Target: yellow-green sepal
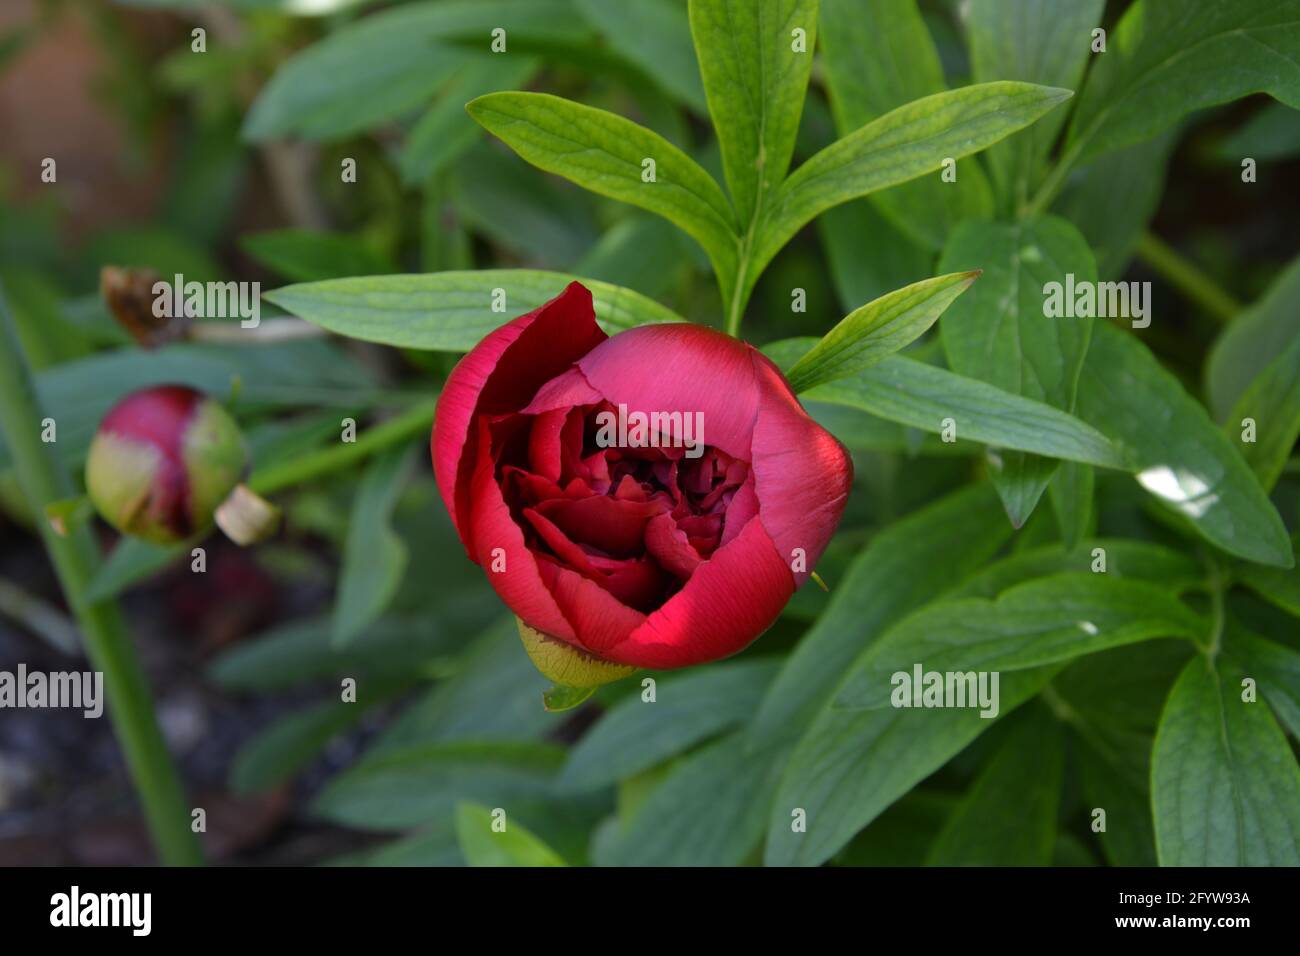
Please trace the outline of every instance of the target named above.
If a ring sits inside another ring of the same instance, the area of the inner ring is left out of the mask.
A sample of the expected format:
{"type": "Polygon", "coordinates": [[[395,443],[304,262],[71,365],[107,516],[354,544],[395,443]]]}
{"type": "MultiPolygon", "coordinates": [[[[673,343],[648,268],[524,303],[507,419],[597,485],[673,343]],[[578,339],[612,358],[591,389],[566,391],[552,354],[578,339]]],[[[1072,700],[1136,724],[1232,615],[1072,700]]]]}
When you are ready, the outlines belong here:
{"type": "Polygon", "coordinates": [[[518,629],[525,649],[533,663],[541,673],[556,684],[544,696],[544,704],[548,710],[563,710],[580,704],[597,688],[635,673],[638,668],[603,660],[562,641],[536,630],[517,618],[518,629]]]}

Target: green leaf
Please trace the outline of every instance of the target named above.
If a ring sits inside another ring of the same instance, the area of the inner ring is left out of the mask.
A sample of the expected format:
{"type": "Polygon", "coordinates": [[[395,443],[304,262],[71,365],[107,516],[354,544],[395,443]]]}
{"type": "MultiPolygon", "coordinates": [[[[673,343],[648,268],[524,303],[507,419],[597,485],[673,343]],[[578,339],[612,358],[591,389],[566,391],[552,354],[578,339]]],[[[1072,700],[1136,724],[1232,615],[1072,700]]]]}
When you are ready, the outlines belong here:
{"type": "Polygon", "coordinates": [[[817,0],[749,0],[740,4],[729,0],[689,0],[690,26],[713,122],[721,148],[724,171],[739,223],[748,228],[763,208],[766,199],[781,183],[790,164],[812,63],[817,29],[817,0]],[[803,30],[805,44],[799,52],[795,50],[794,30],[803,30]]]}
{"type": "Polygon", "coordinates": [[[600,862],[620,866],[736,866],[746,861],[759,844],[787,748],[767,749],[756,754],[745,746],[744,734],[738,731],[706,747],[677,764],[643,802],[624,831],[615,836],[600,862]]]}
{"type": "Polygon", "coordinates": [[[1243,702],[1239,673],[1220,659],[1215,665],[1199,654],[1186,666],[1169,695],[1155,738],[1152,765],[1152,795],[1159,862],[1164,866],[1300,865],[1300,769],[1285,737],[1263,701],[1243,702]]]}
{"type": "Polygon", "coordinates": [[[1211,407],[1216,418],[1224,421],[1249,387],[1300,335],[1300,257],[1296,257],[1284,270],[1261,299],[1235,318],[1217,339],[1209,354],[1206,370],[1206,384],[1211,407]]]}
{"type": "Polygon", "coordinates": [[[506,30],[509,52],[491,55],[503,60],[522,55],[509,49],[531,40],[588,35],[572,25],[580,22],[571,0],[447,0],[406,5],[361,18],[293,56],[276,71],[248,112],[242,133],[246,140],[257,142],[293,135],[315,140],[339,140],[419,108],[464,67],[487,53],[494,28],[506,30]],[[478,49],[454,45],[457,40],[472,40],[478,49]]]}
{"type": "Polygon", "coordinates": [[[760,657],[717,665],[658,682],[655,702],[645,702],[639,693],[627,697],[606,714],[576,744],[557,783],[561,788],[575,791],[600,787],[626,779],[745,721],[753,712],[777,669],[777,663],[760,657]]]}
{"type": "MultiPolygon", "coordinates": [[[[259,343],[254,349],[242,344],[182,343],[147,351],[132,347],[109,350],[46,369],[37,375],[36,383],[42,406],[58,423],[57,446],[67,464],[79,466],[102,417],[121,398],[138,389],[161,384],[186,384],[224,402],[237,391],[241,402],[277,407],[310,406],[354,407],[372,402],[378,393],[372,377],[338,345],[320,338],[259,343]]],[[[0,447],[0,469],[10,464],[7,448],[0,447]]]]}
{"type": "Polygon", "coordinates": [[[1099,55],[1081,96],[1067,140],[1067,155],[1083,160],[1155,135],[1191,112],[1258,92],[1267,92],[1291,106],[1300,109],[1300,5],[1296,0],[1238,0],[1227,5],[1216,0],[1187,0],[1177,4],[1139,0],[1128,9],[1108,38],[1106,54],[1099,55]]]}
{"type": "Polygon", "coordinates": [[[597,239],[599,231],[588,204],[590,197],[538,170],[530,167],[494,144],[484,142],[471,150],[466,159],[447,176],[447,188],[456,219],[471,231],[516,254],[520,258],[544,266],[574,263],[597,239]]]}
{"type": "MultiPolygon", "coordinates": [[[[767,866],[818,865],[827,860],[890,805],[939,768],[996,722],[979,716],[976,710],[957,708],[923,710],[886,708],[867,711],[842,711],[826,707],[805,734],[787,763],[771,812],[765,854],[767,866]],[[796,807],[806,812],[806,832],[792,832],[791,813],[796,807]]],[[[1004,716],[1035,695],[1052,676],[1053,668],[1007,674],[1000,684],[1000,714],[1004,716]]]]}
{"type": "Polygon", "coordinates": [[[237,793],[249,793],[269,789],[289,779],[318,755],[330,741],[365,715],[368,704],[374,702],[373,696],[353,703],[328,702],[311,707],[278,720],[243,745],[233,761],[230,772],[230,788],[237,793]]]}
{"type": "Polygon", "coordinates": [[[315,232],[302,229],[282,229],[246,235],[240,239],[240,246],[258,262],[291,281],[302,282],[345,276],[380,274],[396,271],[393,263],[358,236],[335,233],[315,232]]]}
{"type": "MultiPolygon", "coordinates": [[[[1074,408],[1079,379],[1091,336],[1093,319],[1047,315],[1047,287],[1055,282],[1060,290],[1057,301],[1063,301],[1069,274],[1078,282],[1095,283],[1097,270],[1087,243],[1070,224],[1053,216],[1011,224],[970,222],[955,229],[940,260],[940,270],[983,269],[985,274],[974,290],[951,308],[939,330],[951,370],[1072,413],[1074,408]]],[[[1056,469],[1055,462],[1011,452],[994,458],[994,481],[1015,527],[1027,521],[1056,469]]]]}
{"type": "Polygon", "coordinates": [[[599,238],[573,267],[575,273],[633,290],[652,297],[661,296],[678,286],[694,269],[692,258],[693,248],[688,240],[668,222],[653,216],[635,215],[622,220],[603,232],[599,238]]]}
{"type": "Polygon", "coordinates": [[[603,0],[577,0],[578,9],[589,24],[597,29],[614,50],[646,72],[660,87],[697,113],[703,113],[707,107],[704,89],[692,45],[690,25],[682,4],[673,0],[624,0],[616,4],[603,0]]]}
{"type": "Polygon", "coordinates": [[[438,100],[424,114],[411,130],[398,161],[402,182],[409,186],[422,185],[458,160],[481,137],[481,129],[466,116],[464,107],[467,102],[484,94],[526,86],[541,63],[536,57],[483,53],[460,66],[440,94],[438,100]]]}
{"type": "Polygon", "coordinates": [[[1300,739],[1300,650],[1267,639],[1254,634],[1230,619],[1226,630],[1224,650],[1233,660],[1239,663],[1244,674],[1256,680],[1259,692],[1272,709],[1280,722],[1294,736],[1300,739]]]}
{"type": "Polygon", "coordinates": [[[1291,546],[1279,514],[1237,450],[1211,421],[1205,411],[1134,336],[1103,323],[1097,326],[1085,365],[1078,398],[1079,415],[1108,435],[1134,458],[1137,481],[1167,509],[1186,518],[1200,535],[1231,554],[1264,564],[1289,567],[1293,564],[1291,546]]]}
{"type": "Polygon", "coordinates": [[[1145,582],[1175,596],[1204,580],[1204,569],[1193,558],[1152,542],[1105,538],[1082,541],[1079,547],[1070,550],[1057,543],[1018,552],[986,566],[958,586],[952,595],[962,597],[976,596],[994,598],[1012,586],[1035,579],[1068,572],[1078,574],[1093,573],[1099,557],[1105,557],[1104,573],[1108,576],[1145,582]],[[1093,552],[1099,548],[1105,553],[1095,558],[1093,552]]]}
{"type": "Polygon", "coordinates": [[[940,169],[945,158],[957,159],[976,152],[1033,122],[1071,95],[1070,91],[1013,82],[997,82],[933,95],[895,109],[820,151],[801,166],[774,193],[755,246],[750,274],[753,278],[800,228],[821,212],[835,205],[940,169]]]}
{"type": "Polygon", "coordinates": [[[1169,157],[1177,140],[1175,132],[1171,131],[1146,142],[1112,152],[1074,171],[1053,208],[1058,215],[1072,223],[1086,238],[1095,255],[1099,278],[1109,281],[1120,279],[1125,272],[1140,238],[1155,214],[1163,194],[1169,157]]]}
{"type": "Polygon", "coordinates": [[[1077,737],[1078,745],[1074,750],[1077,756],[1084,795],[1089,808],[1099,808],[1105,811],[1105,829],[1097,834],[1108,862],[1115,866],[1156,866],[1156,858],[1149,789],[1151,735],[1109,730],[1100,732],[1086,725],[1077,737]]]}
{"type": "MultiPolygon", "coordinates": [[[[802,400],[844,405],[929,432],[943,433],[946,418],[954,421],[957,438],[1110,468],[1126,468],[1126,460],[1107,438],[1089,424],[1041,402],[1017,396],[977,380],[967,378],[917,360],[894,355],[856,375],[814,388],[801,395],[802,400]]],[[[780,365],[785,365],[808,349],[811,340],[797,339],[774,343],[763,350],[780,365]]]]}
{"type": "MultiPolygon", "coordinates": [[[[1050,86],[1077,89],[1090,55],[1091,29],[1099,25],[1105,0],[1080,0],[1062,5],[1054,0],[972,0],[965,13],[974,82],[1017,80],[1050,86]]],[[[1036,185],[1048,154],[1066,118],[1064,111],[1046,117],[1026,130],[991,148],[987,158],[1007,210],[1016,210],[1029,199],[1030,191],[1036,185]]]]}
{"type": "Polygon", "coordinates": [[[915,666],[927,671],[962,673],[976,671],[1005,672],[1040,667],[1120,645],[1162,637],[1203,638],[1209,626],[1163,589],[1147,583],[1090,573],[1054,575],[1008,588],[997,599],[959,598],[933,604],[900,621],[865,652],[847,678],[835,706],[850,708],[882,708],[901,692],[896,677],[901,673],[910,680],[915,666]]]}
{"type": "MultiPolygon", "coordinates": [[[[403,712],[383,733],[371,753],[398,752],[412,746],[430,742],[535,740],[552,731],[563,719],[546,713],[539,703],[547,683],[522,651],[515,618],[512,613],[491,624],[454,662],[443,661],[438,676],[445,677],[403,712]]],[[[368,637],[364,634],[355,646],[368,637]]]]}
{"type": "MultiPolygon", "coordinates": [[[[574,278],[563,274],[530,270],[487,270],[341,279],[289,286],[267,293],[263,296],[287,311],[345,336],[399,347],[458,352],[469,351],[488,334],[513,317],[531,311],[559,294],[574,278]],[[504,291],[504,310],[497,311],[493,308],[495,289],[504,291]]],[[[650,322],[682,321],[675,313],[641,294],[597,281],[580,279],[592,292],[597,318],[609,332],[650,322]]]]}
{"type": "Polygon", "coordinates": [[[860,200],[830,209],[817,218],[816,224],[839,302],[845,312],[932,273],[932,257],[904,235],[868,201],[860,200]]]}
{"type": "Polygon", "coordinates": [[[709,256],[722,288],[727,290],[736,270],[736,230],[733,210],[716,182],[688,155],[656,133],[614,114],[543,93],[492,93],[472,101],[466,107],[472,118],[498,137],[533,166],[564,177],[592,191],[656,213],[674,223],[699,242],[709,256]],[[650,168],[644,161],[653,160],[654,181],[646,181],[650,168]]]}
{"type": "Polygon", "coordinates": [[[405,544],[390,525],[393,508],[411,469],[413,457],[409,448],[404,446],[392,449],[376,457],[368,466],[358,489],[349,521],[331,630],[332,642],[337,646],[344,646],[382,614],[397,591],[407,566],[408,556],[405,544]]]}
{"type": "Polygon", "coordinates": [[[927,331],[944,311],[979,277],[979,272],[960,272],[925,280],[887,294],[850,313],[789,369],[786,376],[796,393],[859,372],[909,345],[927,331]]]}
{"type": "Polygon", "coordinates": [[[1300,434],[1300,335],[1255,378],[1239,399],[1224,424],[1224,429],[1230,440],[1238,441],[1241,452],[1265,490],[1271,490],[1278,480],[1300,434]],[[1253,442],[1242,441],[1246,418],[1254,422],[1253,442]]]}
{"type": "Polygon", "coordinates": [[[762,701],[750,729],[751,740],[761,743],[776,742],[799,734],[844,675],[851,662],[892,623],[910,611],[941,595],[995,554],[1012,534],[990,485],[983,483],[963,488],[887,527],[862,550],[841,580],[836,583],[825,611],[796,647],[762,701]]]}
{"type": "Polygon", "coordinates": [[[930,848],[926,865],[953,866],[1049,866],[1056,841],[1057,817],[1063,782],[1065,749],[1063,729],[1038,706],[1015,716],[1014,723],[930,848]]]}
{"type": "Polygon", "coordinates": [[[1090,533],[1095,523],[1094,502],[1095,472],[1091,467],[1073,462],[1064,462],[1058,469],[1049,487],[1049,496],[1065,548],[1070,549],[1090,533]]]}
{"type": "Polygon", "coordinates": [[[1220,144],[1216,151],[1217,158],[1236,166],[1247,156],[1261,163],[1290,159],[1300,153],[1300,112],[1282,103],[1273,101],[1257,111],[1220,144]]]}
{"type": "MultiPolygon", "coordinates": [[[[899,106],[947,90],[938,52],[914,0],[821,0],[820,29],[827,82],[837,130],[843,137],[899,106]]],[[[970,158],[957,163],[955,183],[935,178],[911,181],[872,194],[871,201],[893,225],[915,243],[933,251],[941,249],[952,227],[963,220],[989,218],[994,213],[991,188],[977,160],[970,158]]]]}
{"type": "Polygon", "coordinates": [[[517,808],[534,806],[551,793],[551,779],[563,759],[563,749],[541,743],[487,743],[465,742],[413,746],[367,758],[334,778],[315,798],[312,809],[327,820],[367,830],[393,830],[417,826],[451,811],[457,803],[468,799],[488,805],[517,808]]]}
{"type": "Polygon", "coordinates": [[[553,850],[525,828],[505,817],[503,821],[505,828],[498,833],[495,826],[497,819],[489,808],[470,803],[460,803],[456,809],[456,831],[461,849],[467,863],[475,867],[565,867],[567,863],[553,850]]]}
{"type": "MultiPolygon", "coordinates": [[[[1300,567],[1294,566],[1290,568],[1266,567],[1250,564],[1244,564],[1235,569],[1235,577],[1242,583],[1273,604],[1296,617],[1300,617],[1300,567]]],[[[1292,551],[1300,549],[1300,532],[1292,537],[1292,551]]]]}

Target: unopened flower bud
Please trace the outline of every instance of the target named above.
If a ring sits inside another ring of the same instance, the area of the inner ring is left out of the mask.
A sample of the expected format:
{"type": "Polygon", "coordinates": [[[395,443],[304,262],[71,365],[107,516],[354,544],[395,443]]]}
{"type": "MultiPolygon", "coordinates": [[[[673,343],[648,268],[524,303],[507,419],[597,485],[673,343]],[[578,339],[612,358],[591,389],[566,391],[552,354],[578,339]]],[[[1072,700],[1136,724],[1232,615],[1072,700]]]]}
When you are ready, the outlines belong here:
{"type": "Polygon", "coordinates": [[[238,425],[218,403],[188,386],[164,385],[133,392],[113,407],[103,419],[90,447],[85,476],[87,491],[101,517],[122,532],[164,545],[184,540],[211,527],[215,511],[242,480],[248,466],[248,453],[238,425]]]}

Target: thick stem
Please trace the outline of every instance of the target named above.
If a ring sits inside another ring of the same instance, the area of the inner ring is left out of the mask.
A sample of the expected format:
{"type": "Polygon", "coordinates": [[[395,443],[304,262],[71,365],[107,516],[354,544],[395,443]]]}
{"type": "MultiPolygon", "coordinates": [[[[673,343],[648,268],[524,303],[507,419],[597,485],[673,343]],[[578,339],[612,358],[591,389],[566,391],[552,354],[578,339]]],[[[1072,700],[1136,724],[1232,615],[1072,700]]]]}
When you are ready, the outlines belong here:
{"type": "MultiPolygon", "coordinates": [[[[89,526],[78,523],[60,538],[44,519],[36,521],[67,600],[84,635],[85,648],[92,667],[103,674],[110,714],[160,859],[168,865],[201,865],[202,851],[190,825],[190,814],[179,776],[166,747],[154,711],[151,695],[119,608],[113,600],[87,604],[81,599],[101,557],[89,526]]],[[[12,455],[18,480],[33,514],[43,516],[47,505],[74,495],[72,481],[54,452],[55,446],[41,441],[43,417],[14,323],[0,293],[0,426],[12,455]]]]}
{"type": "Polygon", "coordinates": [[[1137,244],[1136,250],[1137,256],[1190,300],[1221,321],[1231,321],[1244,307],[1224,291],[1192,263],[1151,233],[1144,233],[1137,244]]]}

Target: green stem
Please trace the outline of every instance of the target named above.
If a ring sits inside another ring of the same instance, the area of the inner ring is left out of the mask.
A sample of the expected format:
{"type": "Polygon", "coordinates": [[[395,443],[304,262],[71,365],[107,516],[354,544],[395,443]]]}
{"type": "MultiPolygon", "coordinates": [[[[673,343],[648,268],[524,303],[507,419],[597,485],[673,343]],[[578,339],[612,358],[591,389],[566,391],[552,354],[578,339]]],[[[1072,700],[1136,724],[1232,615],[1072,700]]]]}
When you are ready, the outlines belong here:
{"type": "Polygon", "coordinates": [[[355,442],[340,443],[268,468],[253,475],[248,483],[251,490],[260,495],[267,495],[356,463],[382,449],[410,438],[430,428],[438,398],[434,396],[417,403],[392,418],[370,428],[360,434],[355,442]]]}
{"type": "Polygon", "coordinates": [[[1150,233],[1144,233],[1137,243],[1136,252],[1139,258],[1181,292],[1190,300],[1221,321],[1229,321],[1243,309],[1242,305],[1225,292],[1198,268],[1157,237],[1150,233]]]}
{"type": "Polygon", "coordinates": [[[114,600],[87,604],[81,599],[101,557],[89,526],[76,523],[60,538],[44,518],[46,505],[74,495],[73,483],[54,452],[53,445],[41,441],[43,414],[34,389],[32,376],[10,314],[0,292],[0,426],[12,455],[16,474],[64,592],[84,636],[86,651],[92,667],[103,674],[111,718],[161,860],[168,865],[201,865],[202,850],[190,826],[190,813],[179,777],[157,723],[151,695],[121,613],[114,600]]]}

